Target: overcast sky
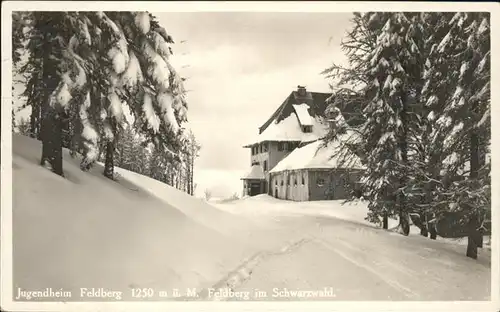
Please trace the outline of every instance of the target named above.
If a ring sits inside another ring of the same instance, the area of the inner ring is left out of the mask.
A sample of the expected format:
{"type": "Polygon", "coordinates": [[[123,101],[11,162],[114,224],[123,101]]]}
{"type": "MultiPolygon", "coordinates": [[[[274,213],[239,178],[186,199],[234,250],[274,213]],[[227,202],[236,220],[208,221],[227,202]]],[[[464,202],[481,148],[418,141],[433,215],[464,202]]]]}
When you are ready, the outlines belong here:
{"type": "Polygon", "coordinates": [[[222,196],[242,191],[240,175],[250,168],[250,151],[241,147],[258,133],[258,128],[299,84],[307,86],[310,91],[329,92],[328,81],[319,73],[333,62],[343,63],[345,58],[340,48],[340,42],[350,24],[351,13],[227,13],[193,12],[189,13],[153,13],[176,42],[174,46],[174,64],[182,75],[189,78],[186,83],[189,107],[188,117],[192,129],[202,146],[201,155],[196,164],[195,179],[199,186],[198,192],[211,187],[215,196],[222,196]]]}

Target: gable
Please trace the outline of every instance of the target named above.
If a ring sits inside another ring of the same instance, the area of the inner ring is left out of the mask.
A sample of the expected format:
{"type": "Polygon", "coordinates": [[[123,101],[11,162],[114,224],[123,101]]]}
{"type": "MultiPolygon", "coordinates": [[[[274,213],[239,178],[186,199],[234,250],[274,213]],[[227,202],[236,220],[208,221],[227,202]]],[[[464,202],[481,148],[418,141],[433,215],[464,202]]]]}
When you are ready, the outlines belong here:
{"type": "Polygon", "coordinates": [[[306,92],[305,96],[300,96],[297,91],[292,91],[289,95],[285,100],[263,125],[259,129],[259,134],[265,131],[268,126],[274,121],[278,123],[286,118],[296,111],[293,106],[294,105],[306,104],[309,105],[309,114],[311,117],[324,116],[324,112],[328,105],[331,94],[327,93],[311,92],[306,92]]]}

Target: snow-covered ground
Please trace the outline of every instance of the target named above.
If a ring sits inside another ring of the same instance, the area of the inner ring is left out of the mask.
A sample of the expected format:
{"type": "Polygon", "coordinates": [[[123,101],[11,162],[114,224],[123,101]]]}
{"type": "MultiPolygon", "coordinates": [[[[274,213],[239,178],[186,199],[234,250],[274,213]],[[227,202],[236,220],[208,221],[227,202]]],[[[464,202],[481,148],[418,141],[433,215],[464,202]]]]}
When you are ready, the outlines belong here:
{"type": "MultiPolygon", "coordinates": [[[[479,260],[466,259],[463,246],[423,238],[417,235],[406,237],[378,229],[363,223],[365,211],[362,205],[342,206],[335,202],[290,203],[264,196],[222,202],[197,199],[152,179],[118,168],[119,179],[113,182],[102,175],[102,166],[98,164],[89,173],[79,170],[79,159],[73,159],[64,151],[64,167],[66,178],[62,178],[39,166],[40,142],[14,134],[13,141],[13,287],[34,290],[47,288],[70,290],[77,295],[81,287],[123,290],[123,299],[130,300],[132,288],[152,288],[157,291],[164,290],[196,288],[199,298],[205,300],[233,300],[215,296],[209,288],[230,288],[235,291],[252,291],[248,299],[271,300],[310,299],[336,300],[488,300],[490,296],[490,250],[481,249],[479,260]],[[298,298],[283,290],[319,290],[325,288],[331,289],[320,298],[298,298]],[[286,297],[272,297],[273,288],[279,288],[286,297]],[[253,289],[267,291],[267,295],[256,299],[253,289]]],[[[88,298],[83,299],[75,295],[72,300],[92,301],[88,298]]]]}
{"type": "Polygon", "coordinates": [[[149,178],[118,169],[118,173],[126,177],[115,182],[105,178],[102,174],[103,167],[96,165],[90,172],[84,173],[79,168],[79,159],[73,159],[64,150],[64,167],[66,178],[61,178],[38,165],[42,146],[39,142],[20,135],[13,135],[13,262],[14,286],[26,289],[61,288],[75,291],[81,287],[103,287],[127,290],[123,295],[128,298],[132,287],[152,287],[156,290],[192,287],[207,287],[238,265],[241,260],[257,252],[257,247],[245,235],[256,227],[251,221],[219,211],[206,203],[149,178]]]}
{"type": "MultiPolygon", "coordinates": [[[[283,215],[298,215],[323,216],[341,219],[376,227],[373,223],[368,222],[365,218],[368,212],[368,202],[359,200],[345,203],[345,200],[328,200],[320,201],[300,202],[281,200],[264,194],[251,197],[245,197],[240,200],[227,201],[216,203],[214,206],[222,210],[238,215],[254,216],[263,215],[272,215],[276,216],[283,215]]],[[[443,238],[438,236],[436,240],[441,240],[447,242],[467,246],[467,238],[458,238],[454,239],[448,238],[443,238]]],[[[389,219],[388,226],[390,232],[397,232],[399,221],[395,219],[389,219]]],[[[412,224],[410,230],[410,235],[420,235],[420,229],[412,224]]],[[[484,236],[484,244],[486,249],[491,249],[490,236],[484,236]]]]}
{"type": "MultiPolygon", "coordinates": [[[[473,260],[465,257],[465,248],[462,241],[444,239],[432,240],[420,236],[418,228],[412,225],[410,236],[406,237],[396,232],[398,220],[389,220],[390,231],[385,231],[364,220],[367,212],[367,204],[361,201],[342,205],[343,201],[292,202],[276,199],[267,195],[259,195],[214,205],[220,209],[238,215],[260,220],[272,219],[281,224],[285,224],[303,233],[303,238],[280,252],[262,255],[261,263],[251,263],[246,269],[252,272],[252,276],[236,288],[243,293],[257,288],[282,300],[291,300],[299,294],[288,293],[284,290],[319,290],[330,287],[334,290],[332,300],[426,300],[488,300],[490,293],[491,252],[489,248],[480,249],[479,260],[473,260]],[[278,297],[286,293],[288,297],[278,297]]],[[[253,298],[259,300],[269,300],[269,298],[253,298]]],[[[308,298],[295,298],[297,300],[303,300],[308,298]]],[[[322,297],[316,300],[326,300],[322,297]]]]}

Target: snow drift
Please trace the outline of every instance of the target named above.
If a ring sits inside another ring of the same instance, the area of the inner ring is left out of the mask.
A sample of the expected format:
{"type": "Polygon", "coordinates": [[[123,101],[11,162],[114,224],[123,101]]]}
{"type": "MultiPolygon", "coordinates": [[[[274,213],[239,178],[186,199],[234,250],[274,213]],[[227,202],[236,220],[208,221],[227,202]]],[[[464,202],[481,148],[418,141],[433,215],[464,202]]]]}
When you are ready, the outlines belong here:
{"type": "Polygon", "coordinates": [[[238,217],[219,211],[206,203],[154,180],[123,170],[117,170],[121,175],[130,178],[132,182],[122,178],[112,181],[102,175],[103,167],[98,164],[88,172],[82,172],[79,168],[80,159],[72,159],[66,149],[63,153],[65,178],[56,175],[39,165],[41,143],[30,138],[13,134],[13,268],[14,290],[18,287],[25,289],[63,288],[79,295],[79,287],[101,287],[122,291],[126,300],[130,295],[129,289],[151,287],[157,290],[165,290],[208,287],[256,251],[246,236],[252,224],[238,217]],[[136,184],[142,183],[143,189],[136,184]]]}

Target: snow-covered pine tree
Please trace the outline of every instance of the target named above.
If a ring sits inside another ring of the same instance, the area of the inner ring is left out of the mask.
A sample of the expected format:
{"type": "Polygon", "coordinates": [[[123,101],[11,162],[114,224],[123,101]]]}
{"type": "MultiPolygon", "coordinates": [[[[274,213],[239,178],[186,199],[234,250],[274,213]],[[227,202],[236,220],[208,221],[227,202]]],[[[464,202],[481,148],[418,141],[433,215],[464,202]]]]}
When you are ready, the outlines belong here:
{"type": "MultiPolygon", "coordinates": [[[[26,25],[26,20],[27,16],[22,12],[12,12],[12,50],[13,80],[12,91],[14,92],[15,77],[18,72],[19,68],[19,64],[21,60],[21,54],[24,47],[24,43],[25,39],[24,32],[26,25]]],[[[16,127],[15,115],[14,106],[14,98],[13,96],[12,105],[12,131],[14,131],[16,127]]]]}
{"type": "Polygon", "coordinates": [[[417,13],[370,13],[358,16],[366,30],[361,33],[369,34],[370,38],[376,37],[375,45],[371,40],[372,50],[359,45],[350,52],[357,65],[357,70],[362,69],[362,74],[352,74],[349,84],[361,86],[360,98],[364,100],[363,106],[364,122],[360,128],[361,135],[363,139],[361,150],[365,152],[366,170],[363,179],[365,194],[370,201],[368,219],[377,223],[380,217],[399,216],[400,224],[404,234],[408,235],[409,225],[407,214],[409,210],[405,190],[408,186],[408,134],[414,127],[415,122],[411,116],[411,105],[416,102],[416,96],[420,78],[421,58],[420,27],[417,13]]]}
{"type": "MultiPolygon", "coordinates": [[[[146,12],[106,12],[101,14],[100,18],[106,27],[118,32],[120,38],[117,45],[109,50],[108,55],[112,64],[116,79],[116,84],[114,88],[121,99],[127,103],[134,117],[134,126],[140,133],[145,135],[148,141],[155,144],[155,148],[174,155],[174,159],[179,160],[178,151],[184,143],[182,132],[182,123],[186,121],[187,105],[181,79],[170,64],[168,59],[171,53],[170,45],[174,42],[159,25],[155,18],[146,12]]],[[[113,95],[114,103],[118,103],[117,97],[113,95]]],[[[119,105],[112,105],[115,109],[119,105]]]]}
{"type": "Polygon", "coordinates": [[[416,196],[419,201],[416,205],[419,213],[419,220],[417,224],[421,229],[421,234],[427,236],[429,232],[431,240],[437,237],[436,225],[440,217],[436,212],[441,204],[437,197],[437,189],[441,183],[440,176],[442,164],[445,154],[440,146],[445,138],[442,133],[434,132],[437,125],[436,121],[442,115],[445,103],[451,94],[450,82],[451,76],[446,74],[455,66],[453,57],[455,53],[444,53],[439,49],[439,45],[449,32],[449,23],[454,13],[431,12],[422,14],[424,49],[425,60],[423,78],[424,84],[421,94],[420,102],[423,104],[420,122],[420,138],[416,138],[415,150],[421,156],[413,162],[412,170],[415,180],[413,184],[420,196],[416,196]]]}
{"type": "Polygon", "coordinates": [[[31,24],[28,47],[30,58],[25,68],[25,72],[29,75],[27,92],[28,98],[27,104],[32,106],[32,128],[36,129],[35,125],[39,124],[40,132],[33,135],[40,135],[43,142],[41,165],[48,163],[56,174],[63,175],[62,160],[62,129],[67,116],[67,106],[71,98],[71,91],[80,87],[85,78],[83,72],[78,70],[73,61],[72,57],[68,54],[67,45],[74,29],[68,21],[72,14],[65,12],[32,12],[30,16],[31,24]]]}
{"type": "Polygon", "coordinates": [[[450,55],[446,71],[439,73],[447,78],[447,86],[451,91],[445,100],[442,113],[437,119],[436,126],[432,134],[433,144],[438,145],[438,138],[445,138],[442,144],[442,151],[446,157],[444,161],[443,180],[439,199],[447,205],[442,205],[435,211],[439,215],[452,216],[459,219],[459,224],[467,230],[468,240],[467,257],[477,258],[477,247],[482,245],[481,227],[490,214],[491,208],[490,181],[490,165],[485,156],[489,154],[490,136],[490,40],[489,15],[485,13],[469,13],[461,12],[455,14],[448,23],[450,29],[437,47],[440,53],[450,55]]]}

